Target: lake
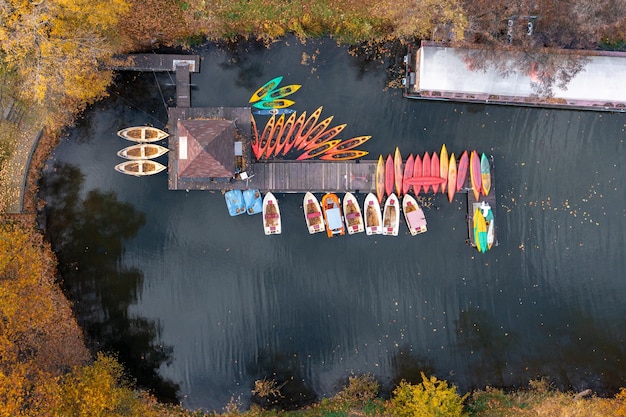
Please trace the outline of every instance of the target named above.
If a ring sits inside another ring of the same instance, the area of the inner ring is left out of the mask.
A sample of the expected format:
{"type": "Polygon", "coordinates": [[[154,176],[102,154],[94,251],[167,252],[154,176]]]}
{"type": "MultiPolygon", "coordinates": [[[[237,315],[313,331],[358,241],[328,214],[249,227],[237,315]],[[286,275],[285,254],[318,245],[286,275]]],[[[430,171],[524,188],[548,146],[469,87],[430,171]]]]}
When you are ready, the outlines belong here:
{"type": "Polygon", "coordinates": [[[140,179],[114,172],[118,150],[131,144],[115,135],[120,128],[148,124],[163,128],[167,120],[166,105],[174,105],[173,74],[120,73],[109,97],[93,106],[64,137],[46,165],[39,195],[47,204],[39,218],[57,253],[65,287],[92,348],[116,353],[136,381],[165,401],[181,401],[186,408],[221,411],[232,397],[249,406],[255,380],[266,378],[283,383],[283,407],[296,407],[334,393],[354,374],[373,373],[387,393],[402,378],[419,383],[421,371],[448,380],[464,392],[473,388],[525,386],[531,378],[546,377],[561,389],[591,390],[609,396],[626,384],[626,308],[626,241],[624,146],[626,114],[556,110],[409,100],[396,87],[404,50],[391,49],[384,57],[368,50],[355,54],[329,39],[301,42],[289,37],[268,47],[245,42],[229,47],[207,45],[195,52],[202,55],[201,73],[192,75],[192,106],[246,106],[252,93],[267,80],[283,74],[283,83],[304,85],[293,97],[296,110],[310,112],[323,105],[323,117],[334,115],[333,124],[348,124],[341,137],[373,135],[363,146],[371,160],[400,148],[403,154],[439,151],[444,142],[451,153],[474,149],[495,156],[498,246],[483,255],[467,245],[466,196],[457,194],[452,204],[441,194],[429,198],[425,208],[429,232],[412,238],[402,222],[399,237],[355,235],[329,239],[324,235],[308,235],[302,214],[302,194],[277,194],[284,222],[281,236],[264,236],[260,216],[229,217],[221,193],[168,191],[166,173],[140,179]]]}

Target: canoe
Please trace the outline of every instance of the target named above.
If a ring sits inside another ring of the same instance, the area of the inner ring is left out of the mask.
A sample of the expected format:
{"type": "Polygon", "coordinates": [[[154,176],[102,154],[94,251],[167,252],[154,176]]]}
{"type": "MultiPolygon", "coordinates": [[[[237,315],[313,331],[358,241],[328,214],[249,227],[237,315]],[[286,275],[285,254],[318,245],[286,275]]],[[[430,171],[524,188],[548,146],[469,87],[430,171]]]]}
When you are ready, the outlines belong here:
{"type": "Polygon", "coordinates": [[[415,198],[408,194],[405,194],[402,201],[402,205],[406,222],[409,230],[412,236],[422,233],[427,232],[427,223],[423,211],[419,206],[415,198]]]}
{"type": "Polygon", "coordinates": [[[124,148],[117,152],[117,155],[123,158],[132,160],[145,159],[153,159],[163,155],[169,151],[168,149],[162,146],[154,144],[148,143],[141,143],[124,148]]]}
{"type": "Polygon", "coordinates": [[[481,160],[481,173],[482,191],[484,196],[488,195],[491,187],[491,183],[490,166],[489,160],[485,153],[482,153],[481,160]]]}
{"type": "Polygon", "coordinates": [[[440,176],[445,179],[443,183],[442,183],[440,188],[442,193],[445,193],[446,187],[448,182],[449,162],[449,157],[446,146],[447,145],[443,144],[440,153],[439,164],[440,162],[440,176]]]}
{"type": "MultiPolygon", "coordinates": [[[[329,141],[336,137],[348,124],[343,124],[341,125],[335,126],[322,132],[314,137],[309,141],[305,147],[305,150],[308,150],[321,144],[329,141]]],[[[342,143],[340,139],[338,143],[342,143]]]]}
{"type": "Polygon", "coordinates": [[[262,213],[263,204],[261,194],[259,190],[253,189],[243,190],[243,198],[246,209],[247,215],[252,215],[262,213]]]}
{"type": "Polygon", "coordinates": [[[350,150],[359,146],[371,138],[371,136],[360,136],[349,139],[345,140],[332,150],[329,154],[333,154],[340,153],[345,151],[350,150]]]}
{"type": "MultiPolygon", "coordinates": [[[[414,155],[410,154],[405,164],[403,176],[403,179],[408,179],[413,177],[414,163],[414,155]]],[[[407,183],[403,182],[402,187],[402,193],[406,195],[409,191],[411,187],[411,185],[407,183]]]]}
{"type": "Polygon", "coordinates": [[[320,205],[316,197],[311,193],[307,192],[304,197],[303,204],[303,208],[306,222],[309,233],[313,234],[325,231],[325,226],[321,209],[320,205]]]}
{"type": "Polygon", "coordinates": [[[250,98],[249,103],[254,103],[259,101],[269,93],[278,87],[284,76],[279,76],[269,81],[257,90],[254,93],[250,98]]]}
{"type": "Polygon", "coordinates": [[[259,135],[257,127],[255,117],[251,116],[252,129],[251,148],[254,155],[257,160],[259,159],[260,155],[259,150],[260,152],[259,141],[259,135]]]}
{"type": "MultiPolygon", "coordinates": [[[[431,176],[436,176],[440,178],[440,163],[438,154],[434,151],[431,157],[431,176]]],[[[432,184],[433,193],[437,193],[440,185],[436,185],[432,184]]],[[[443,182],[442,180],[441,185],[443,182]]]]}
{"type": "Polygon", "coordinates": [[[323,154],[327,151],[333,148],[340,143],[340,139],[332,140],[326,142],[319,145],[315,148],[308,150],[303,153],[296,158],[296,160],[304,160],[314,158],[319,156],[323,154]]]}
{"type": "Polygon", "coordinates": [[[292,113],[289,117],[285,122],[281,131],[278,135],[278,141],[274,150],[274,155],[278,155],[283,149],[288,139],[293,133],[295,125],[296,117],[296,113],[292,113]]]}
{"type": "Polygon", "coordinates": [[[331,238],[335,235],[345,235],[345,230],[341,208],[341,203],[339,197],[333,193],[327,193],[322,197],[321,204],[326,224],[326,231],[329,238],[331,238]]]}
{"type": "Polygon", "coordinates": [[[480,209],[476,208],[474,212],[473,220],[473,224],[474,242],[479,252],[485,252],[487,249],[487,233],[486,222],[484,217],[480,209]]]}
{"type": "Polygon", "coordinates": [[[260,109],[279,109],[289,107],[296,103],[294,101],[286,99],[277,99],[279,100],[267,101],[260,101],[253,104],[253,107],[260,109]]]}
{"type": "MultiPolygon", "coordinates": [[[[422,176],[422,160],[419,154],[417,154],[415,158],[414,165],[413,174],[412,178],[417,178],[422,176]]],[[[418,186],[412,185],[414,194],[418,196],[422,187],[418,186]]]]}
{"type": "Polygon", "coordinates": [[[268,192],[263,199],[263,225],[265,234],[268,235],[280,234],[282,230],[280,211],[277,200],[271,192],[268,192]]]}
{"type": "Polygon", "coordinates": [[[277,145],[279,140],[279,136],[282,132],[284,126],[285,120],[285,116],[283,113],[276,121],[275,125],[268,140],[268,142],[264,153],[267,160],[272,156],[277,145]]]}
{"type": "Polygon", "coordinates": [[[478,201],[480,194],[482,184],[481,173],[481,167],[480,158],[475,150],[471,152],[470,159],[470,168],[469,166],[472,189],[475,199],[478,201]]]}
{"type": "Polygon", "coordinates": [[[300,128],[297,132],[294,139],[293,146],[298,149],[300,149],[300,144],[307,138],[309,133],[313,127],[317,124],[317,120],[318,120],[321,114],[323,107],[319,107],[316,111],[311,114],[306,121],[302,124],[300,128]]]}
{"type": "MultiPolygon", "coordinates": [[[[431,175],[431,162],[430,155],[426,151],[422,160],[422,176],[425,177],[430,177],[431,175]]],[[[424,185],[423,184],[422,189],[426,194],[431,186],[424,185]]]]}
{"type": "Polygon", "coordinates": [[[391,155],[388,155],[385,164],[385,192],[387,196],[391,195],[393,193],[394,181],[394,163],[391,155]]]}
{"type": "Polygon", "coordinates": [[[400,216],[399,209],[399,202],[397,196],[392,192],[388,197],[385,203],[383,213],[383,235],[396,236],[398,235],[399,229],[400,216]]]}
{"type": "Polygon", "coordinates": [[[402,179],[403,177],[403,162],[401,154],[398,147],[396,147],[394,155],[394,176],[395,190],[397,195],[400,196],[402,195],[403,187],[402,179]]]}
{"type": "Polygon", "coordinates": [[[228,211],[230,216],[237,216],[242,214],[246,212],[246,209],[243,194],[241,190],[228,190],[224,195],[228,211]]]}
{"type": "Polygon", "coordinates": [[[341,161],[357,159],[362,157],[368,154],[368,151],[354,150],[348,150],[338,153],[334,152],[336,147],[320,157],[320,160],[341,161]]]}
{"type": "Polygon", "coordinates": [[[296,112],[296,110],[287,108],[282,108],[280,109],[270,109],[256,110],[252,111],[252,115],[267,116],[285,114],[291,114],[296,112]]]}
{"type": "Polygon", "coordinates": [[[294,123],[291,133],[286,139],[285,143],[282,150],[282,154],[285,155],[291,150],[294,145],[297,134],[304,124],[306,119],[306,110],[298,117],[294,123]]]}
{"type": "Polygon", "coordinates": [[[276,115],[272,115],[266,124],[259,138],[258,145],[258,150],[259,154],[257,160],[263,158],[271,137],[273,134],[274,128],[276,121],[276,115]]]}
{"type": "Polygon", "coordinates": [[[115,168],[118,172],[130,175],[137,176],[144,176],[153,175],[163,171],[166,167],[158,162],[151,160],[147,160],[130,160],[116,165],[115,168]]]}
{"type": "Polygon", "coordinates": [[[453,152],[450,156],[448,170],[448,186],[447,193],[449,202],[452,202],[454,195],[456,191],[457,169],[456,160],[454,153],[453,152]]]}
{"type": "Polygon", "coordinates": [[[482,201],[479,207],[485,220],[487,227],[487,250],[491,249],[494,243],[495,239],[495,223],[492,209],[489,204],[484,201],[482,201]]]}
{"type": "Polygon", "coordinates": [[[404,182],[409,184],[415,187],[417,186],[421,186],[425,188],[434,187],[439,187],[439,185],[443,183],[444,179],[438,176],[430,176],[426,177],[422,176],[423,177],[415,177],[407,179],[404,182]]]}
{"type": "Polygon", "coordinates": [[[123,129],[117,132],[118,136],[124,139],[136,142],[143,143],[154,142],[162,140],[168,137],[170,135],[165,132],[159,129],[149,126],[138,126],[136,127],[131,127],[123,129]]]}
{"type": "Polygon", "coordinates": [[[364,204],[364,208],[365,214],[364,219],[366,234],[369,235],[378,234],[382,234],[382,217],[380,205],[376,196],[372,193],[368,193],[365,200],[364,204]]]}
{"type": "Polygon", "coordinates": [[[299,90],[303,85],[293,84],[292,85],[282,86],[284,87],[276,88],[269,92],[261,98],[261,101],[269,101],[274,100],[281,99],[294,93],[299,90]]]}
{"type": "Polygon", "coordinates": [[[308,145],[320,135],[324,133],[324,132],[330,124],[334,116],[329,116],[329,117],[318,123],[313,126],[308,132],[305,138],[299,143],[298,148],[299,150],[306,149],[308,145]]]}
{"type": "Polygon", "coordinates": [[[377,163],[376,170],[375,179],[376,189],[376,193],[379,204],[382,203],[384,197],[385,183],[385,164],[382,155],[380,155],[377,163]]]}
{"type": "Polygon", "coordinates": [[[464,151],[459,160],[459,163],[457,169],[457,174],[456,191],[458,192],[464,187],[466,180],[468,170],[469,166],[469,159],[468,152],[464,151]]]}
{"type": "Polygon", "coordinates": [[[350,235],[357,233],[360,233],[364,231],[364,224],[361,210],[359,206],[358,201],[355,196],[351,193],[347,192],[344,196],[343,203],[343,211],[347,230],[350,235]]]}

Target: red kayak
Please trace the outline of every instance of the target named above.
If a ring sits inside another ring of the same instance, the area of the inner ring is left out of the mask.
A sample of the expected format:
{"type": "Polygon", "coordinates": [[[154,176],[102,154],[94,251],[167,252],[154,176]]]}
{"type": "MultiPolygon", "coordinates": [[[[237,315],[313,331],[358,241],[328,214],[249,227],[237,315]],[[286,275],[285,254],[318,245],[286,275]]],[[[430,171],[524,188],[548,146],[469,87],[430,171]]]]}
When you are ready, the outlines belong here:
{"type": "Polygon", "coordinates": [[[394,181],[394,164],[393,159],[390,154],[387,156],[385,167],[385,191],[388,197],[393,193],[394,181]]]}
{"type": "MultiPolygon", "coordinates": [[[[425,177],[429,177],[431,174],[431,160],[430,155],[426,151],[422,160],[422,176],[425,177]]],[[[423,190],[425,194],[429,191],[430,186],[423,185],[423,190]]]]}
{"type": "MultiPolygon", "coordinates": [[[[440,172],[440,163],[438,154],[434,151],[433,154],[431,158],[431,168],[430,172],[432,176],[439,176],[440,172]]],[[[439,189],[438,183],[437,185],[433,184],[433,193],[437,193],[439,189]]]]}
{"type": "Polygon", "coordinates": [[[403,183],[408,184],[415,186],[423,186],[427,187],[432,186],[437,186],[437,187],[445,181],[445,179],[438,176],[424,176],[420,177],[415,177],[407,179],[403,183]]]}
{"type": "Polygon", "coordinates": [[[297,118],[293,125],[291,129],[291,133],[289,135],[286,139],[282,150],[282,154],[285,155],[291,150],[294,145],[297,134],[301,129],[305,122],[306,116],[306,110],[297,118]]]}
{"type": "MultiPolygon", "coordinates": [[[[405,164],[403,177],[405,180],[413,177],[414,163],[414,155],[410,154],[405,164]]],[[[408,193],[411,186],[412,185],[405,183],[407,182],[403,182],[402,185],[402,191],[403,195],[408,193]]]]}
{"type": "Polygon", "coordinates": [[[481,167],[480,158],[475,150],[471,152],[470,161],[470,173],[472,188],[476,201],[478,201],[482,185],[481,172],[481,167]]]}
{"type": "Polygon", "coordinates": [[[466,181],[466,178],[469,165],[469,157],[467,151],[465,151],[460,158],[457,170],[456,191],[459,192],[463,187],[466,181]]]}
{"type": "MultiPolygon", "coordinates": [[[[415,157],[413,173],[413,178],[417,178],[422,176],[422,161],[420,156],[419,154],[415,157]]],[[[413,190],[415,195],[418,196],[421,190],[421,186],[413,186],[413,190]]]]}

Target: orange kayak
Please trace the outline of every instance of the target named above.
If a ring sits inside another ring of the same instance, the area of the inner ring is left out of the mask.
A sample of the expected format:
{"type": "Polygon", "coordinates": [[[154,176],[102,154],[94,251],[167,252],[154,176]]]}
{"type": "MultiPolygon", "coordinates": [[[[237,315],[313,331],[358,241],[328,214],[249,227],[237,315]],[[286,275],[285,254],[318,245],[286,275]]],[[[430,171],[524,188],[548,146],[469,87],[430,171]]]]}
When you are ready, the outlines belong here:
{"type": "Polygon", "coordinates": [[[336,126],[326,130],[319,134],[309,141],[304,150],[310,150],[310,149],[318,146],[323,143],[327,142],[336,137],[348,124],[341,124],[343,125],[336,126]]]}
{"type": "Polygon", "coordinates": [[[349,139],[343,141],[331,151],[328,153],[331,154],[340,153],[344,151],[350,150],[362,144],[371,138],[371,136],[360,136],[349,139]]]}
{"type": "Polygon", "coordinates": [[[301,143],[307,139],[310,132],[316,124],[319,117],[321,115],[322,107],[320,107],[313,113],[312,113],[297,133],[294,142],[294,148],[300,149],[301,143]]]}
{"type": "Polygon", "coordinates": [[[441,186],[441,192],[444,194],[448,180],[449,157],[445,144],[443,144],[440,153],[440,176],[445,180],[441,186]]]}
{"type": "Polygon", "coordinates": [[[480,195],[482,183],[481,174],[481,169],[480,158],[475,150],[470,154],[470,175],[472,186],[472,188],[476,201],[478,201],[480,195]]]}
{"type": "Polygon", "coordinates": [[[453,152],[450,156],[448,170],[448,186],[447,193],[449,202],[452,202],[454,195],[456,191],[457,169],[456,160],[453,152]]]}
{"type": "Polygon", "coordinates": [[[313,158],[324,154],[327,150],[331,149],[335,146],[340,143],[340,140],[331,140],[321,144],[318,147],[310,149],[301,154],[296,160],[304,160],[313,158]]]}
{"type": "Polygon", "coordinates": [[[367,151],[357,150],[348,150],[336,152],[336,146],[325,153],[325,154],[320,157],[320,160],[339,161],[352,160],[360,158],[367,155],[368,153],[367,151]]]}
{"type": "Polygon", "coordinates": [[[330,124],[334,116],[331,116],[313,126],[298,147],[299,150],[307,148],[317,137],[319,135],[323,134],[326,129],[330,124]]]}
{"type": "Polygon", "coordinates": [[[290,134],[286,139],[282,150],[282,154],[285,155],[290,151],[295,144],[296,137],[298,133],[302,128],[305,122],[306,118],[306,110],[295,121],[290,134]]]}
{"type": "Polygon", "coordinates": [[[396,147],[394,158],[394,178],[396,194],[397,194],[399,198],[402,194],[403,186],[402,180],[403,176],[403,164],[401,154],[398,147],[396,147]]]}
{"type": "Polygon", "coordinates": [[[269,138],[267,146],[265,152],[265,158],[270,158],[274,153],[274,151],[277,145],[279,140],[279,136],[282,132],[284,125],[285,120],[285,116],[283,113],[276,122],[270,138],[269,138]]]}
{"type": "Polygon", "coordinates": [[[285,122],[282,130],[278,136],[278,141],[274,150],[274,154],[277,155],[282,152],[287,141],[292,134],[295,126],[296,116],[295,112],[290,115],[290,117],[285,122]]]}
{"type": "Polygon", "coordinates": [[[385,189],[385,164],[382,155],[380,155],[377,163],[376,172],[376,193],[379,204],[383,201],[385,189]]]}
{"type": "Polygon", "coordinates": [[[388,155],[385,165],[385,191],[388,197],[393,193],[394,181],[394,163],[391,155],[388,155]]]}
{"type": "Polygon", "coordinates": [[[263,158],[263,155],[267,149],[271,136],[273,135],[276,118],[273,114],[267,123],[259,139],[259,158],[263,158]]]}

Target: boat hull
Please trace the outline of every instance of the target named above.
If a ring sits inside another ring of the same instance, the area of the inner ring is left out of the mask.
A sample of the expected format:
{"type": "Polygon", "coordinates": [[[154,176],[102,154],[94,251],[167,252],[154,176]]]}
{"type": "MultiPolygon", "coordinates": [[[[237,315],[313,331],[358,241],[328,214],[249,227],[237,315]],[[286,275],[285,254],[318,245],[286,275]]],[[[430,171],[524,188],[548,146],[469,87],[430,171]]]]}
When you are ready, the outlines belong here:
{"type": "Polygon", "coordinates": [[[446,188],[448,183],[449,163],[449,157],[446,146],[447,145],[443,144],[440,153],[439,163],[440,165],[440,175],[444,180],[440,187],[442,193],[445,193],[446,188]]]}
{"type": "Polygon", "coordinates": [[[331,238],[335,235],[345,235],[345,230],[341,208],[341,203],[339,197],[333,193],[327,193],[322,198],[321,206],[326,224],[326,231],[329,238],[331,238]]]}
{"type": "Polygon", "coordinates": [[[396,194],[401,197],[403,190],[403,181],[402,183],[403,175],[403,162],[401,154],[398,147],[396,147],[394,158],[394,181],[396,194]]]}
{"type": "Polygon", "coordinates": [[[138,126],[136,127],[131,127],[123,129],[117,132],[118,136],[124,139],[140,143],[147,143],[159,141],[166,138],[170,135],[159,129],[149,126],[138,126]]]}
{"type": "Polygon", "coordinates": [[[410,194],[405,194],[402,201],[403,210],[408,229],[412,236],[423,233],[427,231],[427,223],[423,211],[415,199],[410,194]]]}
{"type": "Polygon", "coordinates": [[[280,211],[277,200],[274,195],[270,191],[263,197],[263,223],[264,231],[265,235],[272,235],[281,234],[282,230],[280,211]]]}
{"type": "Polygon", "coordinates": [[[399,231],[400,213],[400,209],[399,202],[397,196],[392,192],[388,197],[385,203],[383,213],[383,235],[393,236],[397,236],[399,231]]]}
{"type": "Polygon", "coordinates": [[[303,207],[305,219],[307,225],[308,233],[313,234],[323,232],[325,231],[325,225],[321,208],[319,202],[315,196],[311,193],[307,192],[304,197],[303,202],[303,207]]]}
{"type": "Polygon", "coordinates": [[[393,193],[394,183],[394,163],[391,155],[388,155],[385,164],[385,192],[388,197],[393,193]]]}
{"type": "Polygon", "coordinates": [[[367,155],[368,153],[367,151],[357,150],[353,150],[353,149],[340,152],[333,152],[334,148],[329,151],[320,157],[320,160],[333,161],[341,161],[358,159],[362,157],[367,155]]]}

